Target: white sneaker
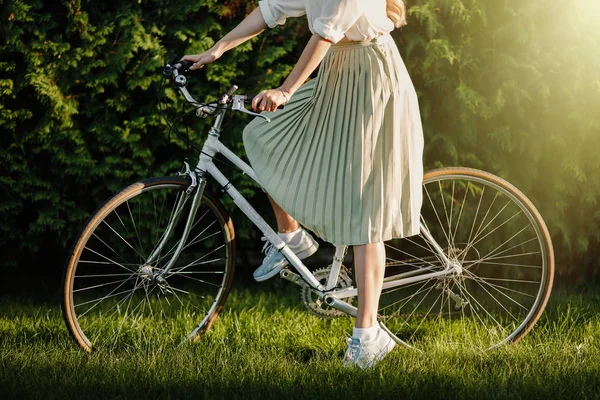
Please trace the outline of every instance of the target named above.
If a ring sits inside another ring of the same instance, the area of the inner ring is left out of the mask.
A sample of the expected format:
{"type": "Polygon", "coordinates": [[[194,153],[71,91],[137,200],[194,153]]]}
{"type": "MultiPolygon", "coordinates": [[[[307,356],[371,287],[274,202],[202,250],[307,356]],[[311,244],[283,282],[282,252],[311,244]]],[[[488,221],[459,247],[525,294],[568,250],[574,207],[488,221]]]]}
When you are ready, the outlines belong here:
{"type": "MultiPolygon", "coordinates": [[[[265,236],[260,239],[266,242],[262,250],[266,255],[261,265],[254,271],[253,276],[255,280],[260,282],[268,279],[278,274],[280,270],[284,268],[288,263],[287,259],[268,241],[265,236]]],[[[302,229],[299,233],[294,236],[290,243],[286,243],[288,247],[292,250],[299,259],[304,259],[315,253],[320,245],[314,239],[306,230],[302,229]]]]}
{"type": "Polygon", "coordinates": [[[343,363],[345,367],[356,366],[362,369],[373,367],[378,362],[384,358],[388,353],[392,351],[395,346],[395,342],[386,331],[379,327],[377,335],[372,341],[361,341],[361,339],[354,337],[347,338],[347,349],[345,354],[343,363]]]}

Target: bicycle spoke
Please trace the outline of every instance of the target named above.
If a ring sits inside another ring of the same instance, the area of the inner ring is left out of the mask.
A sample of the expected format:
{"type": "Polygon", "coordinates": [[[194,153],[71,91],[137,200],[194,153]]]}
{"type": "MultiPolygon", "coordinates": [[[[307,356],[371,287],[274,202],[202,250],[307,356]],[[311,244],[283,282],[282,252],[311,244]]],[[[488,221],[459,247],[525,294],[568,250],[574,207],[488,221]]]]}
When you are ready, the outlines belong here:
{"type": "MultiPolygon", "coordinates": [[[[135,293],[138,287],[134,287],[130,292],[111,308],[106,311],[108,312],[114,309],[114,310],[109,316],[104,318],[105,320],[104,324],[98,329],[98,335],[93,338],[92,342],[95,342],[95,338],[96,340],[99,334],[100,335],[104,328],[111,320],[114,315],[119,312],[120,308],[119,307],[130,299],[135,293]]],[[[87,325],[86,329],[90,329],[97,323],[103,320],[97,317],[91,324],[87,325]]]]}
{"type": "MultiPolygon", "coordinates": [[[[88,264],[93,264],[112,265],[117,265],[113,262],[99,261],[83,260],[80,260],[79,263],[88,264]]],[[[140,264],[126,263],[121,263],[121,265],[126,266],[124,265],[138,267],[139,265],[140,264]]],[[[99,276],[107,276],[109,275],[103,274],[99,276]]]]}
{"type": "Polygon", "coordinates": [[[468,182],[466,187],[465,192],[461,205],[458,216],[457,221],[453,235],[453,241],[455,240],[458,229],[461,219],[464,206],[464,205],[466,201],[467,195],[469,191],[470,182],[468,182]]]}
{"type": "Polygon", "coordinates": [[[474,260],[470,260],[473,262],[479,262],[483,261],[494,260],[510,258],[526,256],[537,255],[542,253],[538,251],[533,251],[535,252],[518,253],[509,255],[501,256],[488,257],[488,256],[478,259],[474,260]]]}
{"type": "MultiPolygon", "coordinates": [[[[75,309],[76,307],[80,307],[87,304],[94,303],[96,303],[94,305],[81,314],[80,313],[80,317],[84,317],[87,313],[93,309],[99,304],[105,300],[111,298],[130,292],[130,290],[126,290],[121,292],[115,293],[113,292],[121,286],[121,285],[118,287],[106,296],[103,297],[99,299],[90,300],[82,303],[76,304],[74,305],[75,309]]],[[[125,283],[123,281],[122,285],[125,283]]]]}
{"type": "Polygon", "coordinates": [[[482,202],[485,191],[486,186],[483,186],[479,200],[476,211],[475,212],[473,222],[471,226],[471,228],[468,239],[467,240],[467,244],[471,243],[471,240],[474,228],[476,224],[477,218],[479,214],[480,207],[482,202]]]}
{"type": "MultiPolygon", "coordinates": [[[[488,254],[481,258],[484,258],[489,255],[490,256],[495,255],[495,252],[501,248],[529,227],[527,226],[526,226],[523,228],[499,245],[494,249],[488,252],[488,254]]],[[[462,253],[462,251],[460,255],[459,253],[459,258],[462,253]]],[[[514,247],[515,246],[511,247],[514,248],[514,247]]]]}
{"type": "MultiPolygon", "coordinates": [[[[115,338],[115,342],[113,342],[113,346],[116,341],[121,331],[127,317],[133,296],[131,296],[128,301],[125,313],[117,331],[112,333],[114,334],[110,336],[108,340],[110,342],[113,336],[115,338]]],[[[137,280],[136,282],[136,288],[137,286],[137,280]]]]}
{"type": "MultiPolygon", "coordinates": [[[[489,330],[487,330],[486,324],[483,320],[482,318],[477,311],[476,307],[471,306],[470,304],[470,309],[471,311],[475,316],[481,325],[485,327],[489,334],[489,330]]],[[[465,298],[468,299],[468,295],[466,295],[466,288],[463,287],[460,282],[456,282],[456,285],[455,285],[458,289],[461,296],[461,298],[465,298]]],[[[477,320],[473,325],[475,326],[477,337],[481,337],[480,336],[479,324],[478,325],[477,320]]],[[[464,306],[463,309],[462,315],[464,316],[464,306]]],[[[466,326],[466,322],[463,322],[463,328],[465,324],[466,326]]]]}
{"type": "MultiPolygon", "coordinates": [[[[476,280],[474,280],[476,284],[480,286],[499,306],[505,311],[507,312],[509,316],[513,318],[516,322],[519,322],[519,319],[514,316],[500,301],[498,301],[496,297],[492,295],[489,291],[476,280]]],[[[510,299],[511,298],[496,289],[497,291],[505,296],[510,299]]]]}
{"type": "Polygon", "coordinates": [[[529,268],[540,269],[543,267],[540,265],[528,265],[524,264],[504,263],[497,262],[481,261],[483,262],[478,262],[471,264],[467,264],[467,268],[468,268],[473,265],[477,264],[478,265],[500,265],[507,266],[516,267],[529,268]]]}
{"type": "MultiPolygon", "coordinates": [[[[130,217],[134,228],[134,231],[138,240],[139,250],[140,250],[138,254],[142,257],[141,261],[145,261],[146,257],[142,255],[143,251],[143,247],[142,245],[140,236],[131,211],[130,206],[128,201],[125,202],[125,203],[129,212],[130,217]]],[[[139,210],[139,202],[138,204],[138,212],[139,210]]],[[[139,216],[139,211],[138,214],[139,216]]]]}
{"type": "MultiPolygon", "coordinates": [[[[497,191],[488,208],[478,228],[473,239],[474,241],[480,233],[481,231],[485,229],[485,227],[482,230],[482,227],[486,220],[496,200],[500,193],[498,192],[497,191]]],[[[487,227],[489,223],[485,226],[487,227]]],[[[508,202],[507,205],[509,204],[508,202]]]]}
{"type": "Polygon", "coordinates": [[[522,212],[520,209],[519,211],[501,224],[499,225],[491,231],[489,232],[484,236],[480,238],[475,242],[474,242],[470,245],[473,246],[478,243],[485,238],[495,231],[509,222],[514,218],[522,213],[522,212]]]}
{"type": "MultiPolygon", "coordinates": [[[[390,304],[386,306],[379,308],[379,312],[400,303],[405,302],[398,308],[398,312],[413,298],[417,295],[423,292],[422,288],[426,286],[431,280],[431,279],[425,281],[422,285],[416,292],[390,304]]],[[[423,283],[419,281],[412,284],[404,286],[401,286],[395,290],[403,289],[423,283]]],[[[387,292],[384,293],[388,295],[391,291],[387,292]]]]}
{"type": "Polygon", "coordinates": [[[110,262],[114,265],[116,265],[132,273],[135,273],[135,271],[131,269],[126,267],[122,264],[118,263],[111,259],[87,247],[85,247],[83,248],[105,259],[110,262]]]}
{"type": "Polygon", "coordinates": [[[117,218],[125,230],[128,236],[132,236],[131,235],[129,231],[129,230],[124,223],[116,209],[112,211],[117,217],[117,218]]]}
{"type": "Polygon", "coordinates": [[[415,332],[419,331],[419,330],[421,327],[426,318],[434,307],[437,302],[439,299],[444,293],[442,290],[440,293],[434,301],[432,305],[425,314],[424,316],[420,321],[419,325],[415,328],[415,332]]]}
{"type": "Polygon", "coordinates": [[[386,244],[386,246],[410,257],[413,259],[415,259],[421,261],[422,263],[430,265],[430,266],[435,268],[436,266],[431,262],[412,254],[400,249],[394,247],[388,244],[386,244]]]}
{"type": "Polygon", "coordinates": [[[436,209],[431,198],[428,190],[426,186],[424,188],[427,196],[437,219],[443,232],[448,244],[449,249],[451,247],[450,242],[450,240],[446,234],[444,226],[441,221],[436,209]]]}
{"type": "Polygon", "coordinates": [[[114,229],[113,229],[111,225],[109,224],[104,220],[102,222],[120,238],[125,244],[133,250],[139,255],[141,259],[145,259],[143,257],[138,250],[137,250],[125,239],[114,229]]]}
{"type": "Polygon", "coordinates": [[[87,278],[96,278],[100,277],[104,278],[105,277],[124,276],[130,276],[133,274],[127,274],[123,273],[119,274],[118,273],[116,274],[102,274],[88,275],[86,274],[77,276],[76,279],[87,278]]]}
{"type": "Polygon", "coordinates": [[[200,274],[219,274],[221,275],[225,273],[222,271],[186,271],[184,272],[177,272],[177,275],[181,275],[200,274]]]}
{"type": "Polygon", "coordinates": [[[441,198],[444,211],[444,215],[445,215],[448,228],[448,232],[444,234],[448,240],[448,246],[449,248],[453,247],[453,242],[451,236],[450,237],[451,231],[451,211],[449,217],[448,212],[446,205],[440,181],[438,181],[438,185],[440,194],[440,198],[441,198]]]}
{"type": "MultiPolygon", "coordinates": [[[[212,233],[197,240],[194,239],[194,240],[184,247],[184,249],[189,246],[191,246],[199,243],[205,240],[217,235],[222,234],[222,232],[218,231],[213,233],[212,233]]],[[[195,237],[197,238],[199,235],[195,237]]]]}
{"type": "Polygon", "coordinates": [[[115,254],[121,258],[124,262],[123,265],[136,265],[138,264],[127,263],[125,259],[121,254],[116,251],[109,245],[94,233],[93,232],[93,237],[95,237],[97,239],[115,254]]]}
{"type": "Polygon", "coordinates": [[[73,293],[90,290],[106,286],[112,285],[117,283],[124,282],[128,281],[130,278],[126,278],[128,279],[124,279],[103,284],[100,284],[83,288],[73,290],[73,293]]]}
{"type": "MultiPolygon", "coordinates": [[[[529,310],[524,306],[509,296],[502,292],[497,289],[487,282],[484,281],[480,279],[476,276],[472,274],[467,271],[468,275],[481,287],[487,292],[486,288],[480,283],[483,283],[488,286],[489,286],[501,294],[526,311],[529,310]]],[[[502,306],[502,303],[498,301],[495,297],[488,292],[488,293],[498,304],[502,306]]]]}
{"type": "MultiPolygon", "coordinates": [[[[166,254],[157,258],[156,263],[158,263],[167,257],[168,257],[173,254],[175,250],[179,244],[178,240],[170,249],[166,254]]],[[[182,248],[182,251],[189,247],[201,242],[202,241],[221,232],[217,232],[215,233],[205,237],[200,239],[201,240],[194,241],[194,239],[182,248]]],[[[215,220],[210,226],[205,228],[202,232],[197,235],[195,239],[207,230],[211,226],[217,221],[215,220]]],[[[193,227],[189,230],[193,229],[193,227]]]]}
{"type": "Polygon", "coordinates": [[[202,283],[211,285],[216,287],[220,287],[220,285],[214,284],[214,283],[203,280],[189,276],[184,274],[185,275],[180,275],[183,277],[187,279],[189,279],[202,283]]]}
{"type": "Polygon", "coordinates": [[[200,261],[209,255],[219,250],[225,246],[225,244],[224,244],[204,255],[198,259],[178,269],[178,271],[182,271],[192,266],[194,266],[198,265],[197,262],[200,261]]]}
{"type": "MultiPolygon", "coordinates": [[[[505,333],[507,333],[505,328],[487,311],[485,307],[482,306],[472,294],[465,290],[465,292],[470,299],[475,302],[480,309],[493,321],[499,329],[505,333]]],[[[487,326],[484,322],[484,327],[485,327],[489,334],[491,334],[491,333],[487,327],[487,326]]]]}
{"type": "Polygon", "coordinates": [[[534,281],[518,279],[513,279],[493,278],[489,278],[477,277],[480,279],[487,281],[496,281],[509,282],[526,283],[535,284],[539,285],[541,283],[538,281],[534,281]]]}
{"type": "MultiPolygon", "coordinates": [[[[481,278],[479,278],[485,280],[489,285],[498,289],[505,290],[514,293],[524,296],[528,297],[535,298],[535,296],[530,294],[513,289],[504,286],[491,283],[487,282],[487,280],[489,279],[481,278]]],[[[539,285],[539,282],[533,282],[535,283],[539,285]]]]}
{"type": "Polygon", "coordinates": [[[406,319],[406,321],[410,321],[410,320],[418,308],[429,294],[434,287],[433,284],[419,302],[414,308],[413,310],[406,319]]]}

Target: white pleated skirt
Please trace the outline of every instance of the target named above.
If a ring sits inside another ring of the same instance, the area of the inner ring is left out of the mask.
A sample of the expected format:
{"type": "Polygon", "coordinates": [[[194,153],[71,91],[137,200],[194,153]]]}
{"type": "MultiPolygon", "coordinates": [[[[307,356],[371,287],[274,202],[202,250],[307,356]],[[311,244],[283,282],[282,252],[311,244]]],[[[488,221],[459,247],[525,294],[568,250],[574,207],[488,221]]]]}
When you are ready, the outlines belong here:
{"type": "Polygon", "coordinates": [[[326,241],[336,244],[357,245],[377,242],[418,234],[422,199],[423,155],[423,136],[417,97],[404,63],[391,36],[386,35],[370,41],[341,43],[332,46],[323,60],[316,78],[304,84],[293,96],[284,109],[267,114],[272,122],[257,118],[245,127],[243,138],[247,156],[265,191],[287,212],[304,226],[326,241]]]}

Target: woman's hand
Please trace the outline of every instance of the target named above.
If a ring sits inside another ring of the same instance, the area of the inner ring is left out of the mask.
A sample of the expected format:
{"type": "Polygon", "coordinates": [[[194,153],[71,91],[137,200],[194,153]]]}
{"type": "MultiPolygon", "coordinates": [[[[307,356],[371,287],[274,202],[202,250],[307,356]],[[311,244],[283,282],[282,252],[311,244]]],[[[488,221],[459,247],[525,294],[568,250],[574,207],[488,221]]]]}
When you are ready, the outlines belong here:
{"type": "Polygon", "coordinates": [[[189,60],[195,63],[190,67],[190,70],[194,70],[203,67],[204,65],[212,63],[221,57],[222,53],[218,51],[212,48],[202,53],[195,55],[185,55],[180,61],[189,60]]]}
{"type": "Polygon", "coordinates": [[[275,89],[261,91],[258,95],[255,96],[252,102],[252,107],[256,112],[263,111],[267,111],[271,112],[275,111],[278,107],[287,103],[291,97],[292,94],[288,91],[280,87],[275,89]]]}

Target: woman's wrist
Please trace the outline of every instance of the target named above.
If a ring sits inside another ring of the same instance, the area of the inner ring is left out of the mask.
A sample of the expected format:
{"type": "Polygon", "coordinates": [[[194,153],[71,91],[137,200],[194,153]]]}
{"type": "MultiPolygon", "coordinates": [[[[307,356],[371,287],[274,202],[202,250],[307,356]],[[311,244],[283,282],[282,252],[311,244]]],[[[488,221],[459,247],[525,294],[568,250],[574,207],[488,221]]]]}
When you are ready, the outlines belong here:
{"type": "Polygon", "coordinates": [[[219,40],[218,42],[213,45],[211,49],[216,58],[220,58],[227,50],[229,50],[226,43],[222,42],[222,40],[219,40]]]}
{"type": "Polygon", "coordinates": [[[277,88],[277,89],[281,91],[284,95],[288,101],[292,96],[295,91],[289,88],[288,88],[284,85],[281,86],[277,88]]]}

